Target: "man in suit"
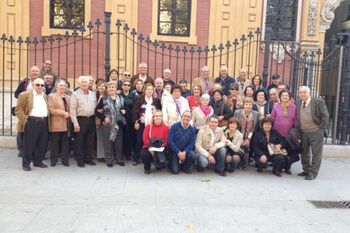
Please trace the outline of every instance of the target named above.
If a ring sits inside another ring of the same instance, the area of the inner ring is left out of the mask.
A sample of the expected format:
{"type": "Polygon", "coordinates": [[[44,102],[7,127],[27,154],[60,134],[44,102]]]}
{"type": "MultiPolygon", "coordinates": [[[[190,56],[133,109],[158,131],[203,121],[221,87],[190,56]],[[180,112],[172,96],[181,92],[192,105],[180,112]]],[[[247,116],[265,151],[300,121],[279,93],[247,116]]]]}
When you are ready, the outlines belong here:
{"type": "Polygon", "coordinates": [[[301,160],[303,168],[303,172],[297,174],[300,176],[304,176],[306,180],[311,180],[315,179],[319,171],[322,159],[322,154],[324,133],[329,121],[329,116],[327,108],[323,99],[316,97],[310,97],[310,88],[306,86],[299,87],[299,93],[300,101],[297,102],[297,110],[298,124],[301,130],[301,138],[302,149],[301,160]],[[312,157],[310,151],[311,147],[312,157]]]}
{"type": "Polygon", "coordinates": [[[203,66],[201,70],[201,76],[193,80],[193,84],[191,85],[199,85],[202,87],[203,93],[204,94],[209,94],[212,92],[213,86],[213,82],[211,78],[209,76],[209,69],[207,66],[203,66]]]}
{"type": "Polygon", "coordinates": [[[48,117],[49,115],[45,93],[45,84],[43,80],[38,78],[32,82],[33,89],[21,93],[19,96],[16,107],[16,115],[18,118],[17,132],[23,132],[23,146],[22,167],[24,171],[31,171],[30,163],[33,160],[34,167],[46,168],[47,166],[42,162],[45,156],[48,139],[48,117]]]}
{"type": "Polygon", "coordinates": [[[139,73],[131,77],[131,83],[133,87],[135,81],[139,79],[143,81],[144,85],[150,83],[154,86],[154,82],[152,78],[152,77],[147,74],[147,64],[144,62],[140,62],[138,66],[138,71],[139,73]]]}

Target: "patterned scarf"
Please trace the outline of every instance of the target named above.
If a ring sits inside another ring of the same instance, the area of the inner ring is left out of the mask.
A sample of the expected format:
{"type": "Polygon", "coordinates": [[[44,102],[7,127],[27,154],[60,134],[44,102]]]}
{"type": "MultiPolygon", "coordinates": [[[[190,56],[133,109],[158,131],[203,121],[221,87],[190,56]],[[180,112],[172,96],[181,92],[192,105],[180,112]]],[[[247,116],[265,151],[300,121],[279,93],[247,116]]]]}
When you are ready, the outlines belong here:
{"type": "Polygon", "coordinates": [[[103,97],[103,101],[105,114],[110,120],[110,138],[108,138],[112,141],[115,141],[115,139],[119,130],[119,127],[117,123],[116,115],[119,114],[120,114],[120,109],[122,108],[124,100],[123,99],[123,98],[118,95],[117,94],[115,101],[110,97],[109,96],[103,97]]]}

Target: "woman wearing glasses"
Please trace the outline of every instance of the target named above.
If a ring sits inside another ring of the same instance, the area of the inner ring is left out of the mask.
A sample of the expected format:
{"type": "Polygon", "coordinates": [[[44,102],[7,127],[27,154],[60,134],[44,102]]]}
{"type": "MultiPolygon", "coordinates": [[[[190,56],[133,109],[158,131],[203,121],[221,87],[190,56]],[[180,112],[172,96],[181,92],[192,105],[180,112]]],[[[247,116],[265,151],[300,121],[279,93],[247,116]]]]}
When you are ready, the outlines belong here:
{"type": "Polygon", "coordinates": [[[123,154],[126,156],[127,160],[130,160],[134,144],[133,135],[132,113],[132,110],[134,102],[131,93],[130,88],[131,90],[131,85],[130,81],[126,80],[123,80],[122,83],[121,87],[122,91],[121,90],[121,95],[124,99],[124,104],[126,123],[127,123],[123,131],[123,154]]]}

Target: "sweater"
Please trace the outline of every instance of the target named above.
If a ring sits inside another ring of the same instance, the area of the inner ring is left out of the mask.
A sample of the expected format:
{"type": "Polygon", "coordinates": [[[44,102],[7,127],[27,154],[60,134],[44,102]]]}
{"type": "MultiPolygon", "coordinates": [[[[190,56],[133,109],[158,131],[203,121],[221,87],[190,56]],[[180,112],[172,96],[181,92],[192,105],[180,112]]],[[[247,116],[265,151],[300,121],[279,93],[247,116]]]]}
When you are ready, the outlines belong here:
{"type": "Polygon", "coordinates": [[[188,153],[193,150],[195,146],[196,132],[194,128],[190,125],[186,128],[183,127],[181,122],[176,122],[170,129],[168,139],[169,148],[173,153],[177,154],[182,151],[184,151],[188,153]]]}
{"type": "Polygon", "coordinates": [[[296,125],[296,107],[295,105],[290,103],[289,107],[288,108],[288,117],[283,116],[283,109],[281,103],[276,103],[278,104],[275,104],[272,110],[271,117],[274,123],[273,125],[273,129],[275,129],[281,136],[285,137],[288,135],[291,128],[296,125]]]}
{"type": "Polygon", "coordinates": [[[152,124],[150,124],[146,126],[143,132],[143,148],[145,149],[149,148],[149,146],[151,138],[157,138],[162,139],[163,143],[163,145],[161,146],[165,147],[167,146],[168,140],[169,128],[164,124],[158,125],[152,124]],[[150,131],[152,125],[152,129],[151,134],[150,136],[150,131]]]}

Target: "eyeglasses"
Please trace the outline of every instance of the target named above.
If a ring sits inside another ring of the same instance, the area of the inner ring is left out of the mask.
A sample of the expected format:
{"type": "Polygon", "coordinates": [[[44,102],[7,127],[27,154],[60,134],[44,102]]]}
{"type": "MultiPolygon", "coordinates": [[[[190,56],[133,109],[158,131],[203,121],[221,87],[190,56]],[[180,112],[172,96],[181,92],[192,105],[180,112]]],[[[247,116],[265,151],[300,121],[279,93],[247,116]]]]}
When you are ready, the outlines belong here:
{"type": "Polygon", "coordinates": [[[123,84],[123,86],[132,86],[129,84],[123,84]]]}
{"type": "Polygon", "coordinates": [[[129,77],[131,77],[131,74],[124,74],[124,76],[129,77]]]}
{"type": "Polygon", "coordinates": [[[40,87],[45,87],[45,85],[43,84],[35,84],[35,86],[40,87]]]}

